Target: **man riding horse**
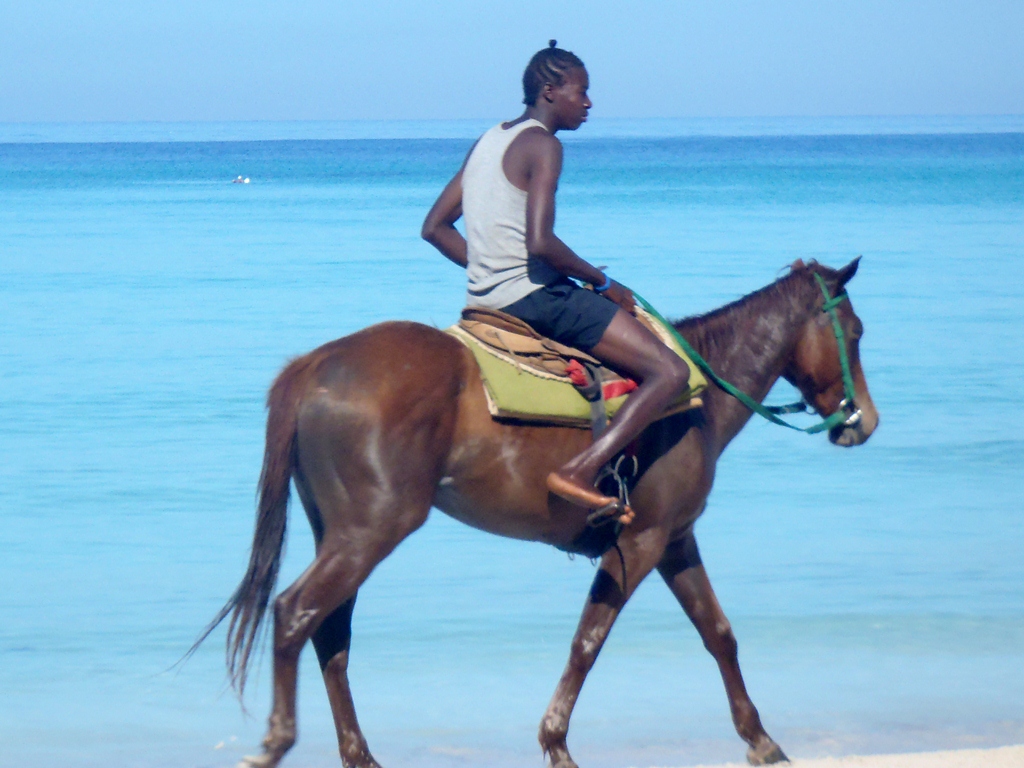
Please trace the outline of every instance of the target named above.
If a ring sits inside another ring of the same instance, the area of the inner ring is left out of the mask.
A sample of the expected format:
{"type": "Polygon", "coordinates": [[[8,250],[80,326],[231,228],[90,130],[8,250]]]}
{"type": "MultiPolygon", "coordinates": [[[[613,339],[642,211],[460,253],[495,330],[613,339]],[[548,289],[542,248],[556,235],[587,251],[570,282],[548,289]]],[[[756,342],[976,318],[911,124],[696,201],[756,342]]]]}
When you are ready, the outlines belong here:
{"type": "Polygon", "coordinates": [[[242,760],[245,768],[276,768],[297,738],[296,687],[300,652],[312,641],[323,674],[345,768],[380,768],[358,724],[348,673],[356,595],[376,566],[425,523],[434,508],[481,531],[573,549],[591,525],[585,510],[617,502],[594,489],[595,473],[637,435],[637,473],[614,548],[603,552],[563,672],[541,723],[537,739],[552,768],[577,768],[566,744],[570,719],[584,682],[623,607],[648,575],[656,571],[693,623],[721,671],[736,732],[748,745],[748,760],[756,766],[785,760],[785,754],[765,730],[738,668],[737,643],[701,561],[693,525],[705,508],[719,457],[755,412],[779,421],[761,402],[778,379],[787,379],[824,421],[803,431],[826,432],[833,443],[849,447],[867,441],[879,422],[858,357],[862,326],[845,291],[859,260],[838,269],[798,261],[778,280],[718,310],[665,327],[713,384],[704,391],[703,406],[653,421],[686,386],[689,368],[632,316],[634,296],[580,258],[553,234],[554,202],[562,155],[555,132],[579,128],[589,108],[587,73],[578,58],[553,46],[535,55],[524,75],[526,113],[482,136],[427,217],[422,234],[469,273],[469,304],[514,314],[547,336],[582,349],[641,382],[604,433],[588,447],[590,434],[566,424],[539,425],[497,418],[492,411],[481,359],[453,334],[415,322],[383,322],[324,345],[289,362],[269,390],[266,441],[250,560],[237,590],[205,630],[193,649],[229,616],[227,669],[241,695],[269,608],[273,617],[273,704],[262,752],[242,760]],[[285,540],[291,486],[296,487],[317,542],[314,560],[298,579],[274,597],[285,540]],[[467,239],[452,225],[465,214],[467,239]],[[590,282],[597,290],[582,290],[571,279],[590,282]]]}
{"type": "MultiPolygon", "coordinates": [[[[525,112],[517,118],[491,128],[474,144],[461,168],[441,193],[423,223],[422,235],[449,259],[468,271],[467,305],[500,310],[523,320],[544,336],[585,351],[639,383],[608,429],[585,450],[546,478],[549,491],[584,508],[598,509],[618,501],[599,492],[593,484],[600,469],[627,445],[686,388],[690,374],[688,365],[633,316],[635,303],[632,293],[583,259],[554,234],[555,195],[562,166],[562,145],[555,135],[560,130],[577,130],[593,104],[587,94],[589,79],[582,61],[572,53],[558,48],[555,41],[532,57],[523,75],[525,112]],[[462,216],[465,220],[466,238],[453,225],[462,216]],[[583,289],[570,278],[592,284],[593,290],[583,289]]],[[[627,507],[622,522],[632,518],[627,507]]]]}

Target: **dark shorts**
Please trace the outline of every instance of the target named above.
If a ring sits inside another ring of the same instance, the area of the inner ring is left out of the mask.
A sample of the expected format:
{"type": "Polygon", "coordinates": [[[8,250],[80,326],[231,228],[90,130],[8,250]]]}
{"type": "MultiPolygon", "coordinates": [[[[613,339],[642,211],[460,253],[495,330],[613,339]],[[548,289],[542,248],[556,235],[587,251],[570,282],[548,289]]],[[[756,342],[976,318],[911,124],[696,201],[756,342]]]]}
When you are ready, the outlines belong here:
{"type": "Polygon", "coordinates": [[[582,288],[567,278],[538,289],[501,310],[524,321],[541,334],[558,342],[589,352],[600,340],[618,309],[617,304],[590,290],[582,288]]]}

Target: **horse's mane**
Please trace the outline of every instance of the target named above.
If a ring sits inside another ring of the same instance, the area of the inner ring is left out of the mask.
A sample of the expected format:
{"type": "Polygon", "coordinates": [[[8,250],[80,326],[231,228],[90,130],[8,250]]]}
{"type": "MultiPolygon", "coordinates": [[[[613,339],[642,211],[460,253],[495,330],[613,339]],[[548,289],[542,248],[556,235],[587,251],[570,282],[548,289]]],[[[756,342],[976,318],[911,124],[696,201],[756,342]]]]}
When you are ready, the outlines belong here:
{"type": "Polygon", "coordinates": [[[797,301],[801,293],[800,289],[812,273],[819,273],[828,280],[834,277],[836,271],[813,260],[808,263],[798,260],[788,267],[788,272],[769,284],[725,305],[704,313],[671,321],[672,325],[681,333],[703,349],[713,348],[724,344],[745,327],[746,322],[752,322],[764,314],[768,307],[797,301]]]}

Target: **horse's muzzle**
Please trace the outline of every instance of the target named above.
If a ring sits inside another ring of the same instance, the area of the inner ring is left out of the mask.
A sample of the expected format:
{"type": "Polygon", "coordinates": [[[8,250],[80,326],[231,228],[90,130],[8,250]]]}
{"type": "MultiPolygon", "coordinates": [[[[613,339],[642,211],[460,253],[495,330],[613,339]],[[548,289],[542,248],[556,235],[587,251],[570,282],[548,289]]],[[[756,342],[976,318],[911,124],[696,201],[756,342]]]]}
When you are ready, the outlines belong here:
{"type": "Polygon", "coordinates": [[[829,430],[829,439],[831,443],[841,447],[852,447],[863,444],[873,432],[878,422],[877,414],[874,415],[872,427],[869,431],[865,426],[865,419],[860,410],[855,410],[845,422],[829,430]]]}

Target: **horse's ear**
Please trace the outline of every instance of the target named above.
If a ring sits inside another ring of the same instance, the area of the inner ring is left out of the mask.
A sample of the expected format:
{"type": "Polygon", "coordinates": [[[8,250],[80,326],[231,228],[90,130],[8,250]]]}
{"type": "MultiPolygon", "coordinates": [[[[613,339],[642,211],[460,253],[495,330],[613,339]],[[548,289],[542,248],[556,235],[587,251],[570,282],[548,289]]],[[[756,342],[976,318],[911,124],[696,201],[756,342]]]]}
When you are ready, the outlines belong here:
{"type": "Polygon", "coordinates": [[[862,256],[858,256],[837,272],[837,283],[839,287],[845,286],[846,283],[853,278],[857,271],[861,257],[862,256]]]}
{"type": "Polygon", "coordinates": [[[801,258],[797,258],[790,266],[791,271],[795,271],[804,269],[806,265],[801,258]]]}

